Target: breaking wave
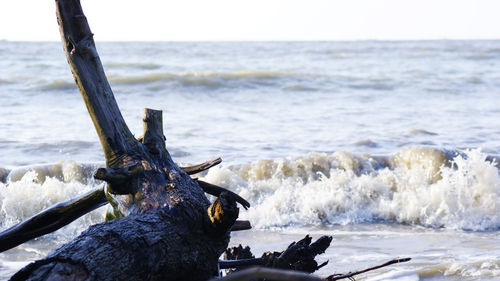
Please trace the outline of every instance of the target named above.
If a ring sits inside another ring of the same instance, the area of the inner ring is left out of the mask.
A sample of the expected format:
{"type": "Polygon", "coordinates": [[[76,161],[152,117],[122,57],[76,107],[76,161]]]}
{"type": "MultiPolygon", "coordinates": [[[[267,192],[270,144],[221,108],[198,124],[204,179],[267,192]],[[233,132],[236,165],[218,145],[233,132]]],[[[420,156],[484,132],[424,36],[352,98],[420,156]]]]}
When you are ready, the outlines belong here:
{"type": "Polygon", "coordinates": [[[252,207],[246,212],[242,212],[242,216],[252,221],[259,228],[307,225],[353,224],[377,222],[388,222],[417,225],[436,228],[445,228],[480,231],[500,229],[500,178],[498,168],[498,163],[476,149],[460,153],[423,147],[411,147],[403,149],[391,157],[373,157],[366,155],[355,155],[345,152],[336,152],[330,155],[322,153],[313,153],[293,159],[262,160],[239,166],[213,168],[202,179],[230,188],[252,202],[252,207]]]}
{"type": "MultiPolygon", "coordinates": [[[[390,156],[357,155],[340,151],[330,154],[313,152],[293,159],[282,159],[262,160],[240,165],[214,167],[198,177],[206,181],[226,187],[236,192],[251,202],[253,208],[241,212],[240,216],[251,221],[256,228],[315,225],[350,224],[381,222],[407,224],[436,228],[444,228],[479,231],[500,229],[500,176],[497,161],[478,150],[450,151],[426,147],[407,147],[390,156]]],[[[76,196],[97,187],[100,183],[93,181],[92,176],[98,164],[78,164],[69,160],[55,164],[24,167],[3,171],[8,174],[4,183],[0,183],[0,216],[3,228],[24,219],[54,204],[76,196]]],[[[102,221],[104,210],[85,216],[77,229],[81,229],[89,224],[102,221]]]]}
{"type": "MultiPolygon", "coordinates": [[[[6,228],[30,217],[41,211],[61,202],[65,201],[92,190],[98,187],[99,183],[93,180],[92,175],[99,165],[95,164],[87,164],[83,165],[70,161],[62,161],[58,163],[47,165],[37,165],[17,168],[10,171],[3,169],[8,172],[5,182],[0,182],[0,229],[6,228]]],[[[65,240],[75,236],[90,225],[104,221],[104,208],[101,208],[86,215],[54,234],[60,239],[65,240]]]]}

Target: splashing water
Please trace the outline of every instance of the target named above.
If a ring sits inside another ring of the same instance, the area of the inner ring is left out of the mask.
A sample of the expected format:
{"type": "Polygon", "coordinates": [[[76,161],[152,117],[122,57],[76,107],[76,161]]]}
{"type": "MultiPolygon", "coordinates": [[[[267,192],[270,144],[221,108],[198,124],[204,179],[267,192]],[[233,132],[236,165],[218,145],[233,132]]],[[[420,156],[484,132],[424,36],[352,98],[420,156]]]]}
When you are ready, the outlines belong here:
{"type": "Polygon", "coordinates": [[[245,165],[211,169],[203,179],[212,182],[229,187],[252,202],[255,206],[244,215],[259,227],[305,225],[353,224],[371,222],[394,222],[427,226],[480,231],[498,229],[500,225],[500,177],[495,162],[486,162],[486,155],[477,150],[470,150],[449,159],[446,153],[438,150],[420,147],[403,149],[391,159],[385,159],[386,165],[372,158],[352,155],[344,152],[337,152],[330,155],[319,153],[313,153],[293,159],[285,159],[258,161],[245,165]]]}

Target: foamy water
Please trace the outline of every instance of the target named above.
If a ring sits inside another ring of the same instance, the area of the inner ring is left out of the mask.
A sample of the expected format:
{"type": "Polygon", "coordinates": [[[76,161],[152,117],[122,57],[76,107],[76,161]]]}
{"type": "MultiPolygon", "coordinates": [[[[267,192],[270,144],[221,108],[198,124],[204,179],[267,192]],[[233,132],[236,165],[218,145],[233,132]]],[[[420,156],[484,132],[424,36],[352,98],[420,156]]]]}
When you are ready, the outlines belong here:
{"type": "MultiPolygon", "coordinates": [[[[163,109],[167,146],[176,162],[195,164],[221,155],[224,163],[197,177],[233,190],[251,202],[251,208],[240,216],[253,222],[254,230],[235,234],[231,243],[249,244],[257,253],[284,248],[293,240],[306,234],[335,236],[332,246],[322,258],[331,262],[319,274],[350,271],[378,264],[396,257],[413,257],[412,262],[370,274],[368,280],[500,280],[500,250],[497,235],[500,228],[500,179],[496,155],[500,155],[500,131],[497,124],[500,110],[495,102],[500,90],[500,41],[483,41],[366,42],[255,43],[98,43],[101,58],[123,115],[132,131],[140,135],[142,107],[163,109]]],[[[0,42],[0,229],[4,229],[52,205],[99,187],[102,183],[92,180],[93,171],[104,164],[102,150],[82,100],[75,86],[59,43],[30,43],[0,42]]],[[[103,221],[105,208],[100,208],[59,231],[0,254],[0,279],[5,279],[28,261],[42,257],[89,226],[103,221]]]]}
{"type": "Polygon", "coordinates": [[[368,156],[362,157],[343,152],[336,152],[330,155],[323,153],[313,153],[292,159],[261,160],[244,165],[233,167],[212,168],[202,179],[222,185],[232,189],[252,202],[254,207],[244,215],[259,228],[289,226],[373,223],[395,223],[426,226],[426,227],[481,231],[500,229],[500,177],[496,162],[485,161],[487,156],[479,151],[466,151],[463,155],[447,158],[444,152],[427,148],[408,148],[400,151],[393,157],[379,161],[368,156]]]}

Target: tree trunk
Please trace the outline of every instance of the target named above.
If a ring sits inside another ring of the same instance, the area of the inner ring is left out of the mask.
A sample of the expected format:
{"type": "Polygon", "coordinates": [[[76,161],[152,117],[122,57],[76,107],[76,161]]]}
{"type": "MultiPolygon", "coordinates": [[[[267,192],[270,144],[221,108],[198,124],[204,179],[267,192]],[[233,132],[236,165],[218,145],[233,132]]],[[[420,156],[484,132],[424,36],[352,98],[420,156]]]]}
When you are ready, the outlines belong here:
{"type": "Polygon", "coordinates": [[[217,273],[217,263],[221,250],[227,246],[228,240],[227,234],[220,237],[213,237],[209,235],[200,227],[199,216],[195,214],[188,208],[174,208],[169,210],[165,209],[144,214],[135,214],[119,219],[92,226],[71,242],[56,250],[45,258],[29,265],[13,276],[11,280],[205,280],[217,273]]]}
{"type": "MultiPolygon", "coordinates": [[[[144,135],[136,140],[124,121],[107,80],[94,44],[93,37],[78,0],[56,0],[57,14],[64,49],[73,74],[99,136],[106,159],[106,167],[97,170],[95,177],[108,182],[104,192],[114,209],[115,217],[124,217],[93,226],[69,243],[56,250],[43,259],[30,264],[13,276],[11,280],[205,280],[217,273],[218,258],[226,248],[229,240],[229,233],[238,215],[237,202],[250,206],[242,197],[202,182],[204,188],[173,162],[165,146],[161,111],[146,109],[144,115],[144,135]],[[204,189],[219,196],[211,205],[204,193],[204,189]]],[[[191,172],[217,164],[213,161],[187,171],[191,172]]]]}

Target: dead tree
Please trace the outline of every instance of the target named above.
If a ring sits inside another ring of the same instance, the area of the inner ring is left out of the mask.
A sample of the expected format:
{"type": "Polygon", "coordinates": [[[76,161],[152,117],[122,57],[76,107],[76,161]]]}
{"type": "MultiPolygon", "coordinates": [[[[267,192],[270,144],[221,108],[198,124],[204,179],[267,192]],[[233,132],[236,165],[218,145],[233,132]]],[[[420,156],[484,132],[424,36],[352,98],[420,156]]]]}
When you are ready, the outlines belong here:
{"type": "MultiPolygon", "coordinates": [[[[122,218],[108,221],[91,227],[76,238],[42,259],[28,265],[13,276],[11,280],[206,280],[217,273],[218,258],[227,247],[230,231],[238,215],[237,201],[248,207],[248,203],[240,197],[219,187],[197,181],[187,174],[210,167],[213,163],[182,169],[174,163],[165,146],[161,111],[146,109],[143,118],[144,134],[136,140],[124,121],[102,67],[87,20],[83,13],[79,0],[56,0],[57,16],[62,40],[67,59],[97,132],[104,151],[106,167],[98,170],[94,177],[107,182],[104,193],[114,210],[113,216],[122,218]],[[205,198],[204,189],[219,196],[212,204],[205,198]]],[[[97,195],[96,206],[103,203],[102,195],[97,195]]]]}
{"type": "MultiPolygon", "coordinates": [[[[248,202],[236,194],[218,186],[189,177],[220,163],[220,158],[190,167],[179,167],[174,163],[165,146],[161,111],[146,109],[143,116],[144,132],[137,140],[129,130],[121,114],[103,70],[87,20],[83,13],[79,0],[55,0],[61,36],[68,62],[96,129],[105,154],[106,168],[97,169],[94,177],[107,183],[105,187],[56,205],[0,233],[0,252],[57,229],[98,207],[110,203],[112,209],[107,216],[108,221],[90,227],[75,239],[52,252],[47,257],[29,264],[14,275],[10,280],[206,280],[218,274],[219,268],[237,268],[252,265],[266,266],[271,268],[253,268],[230,275],[222,280],[248,280],[256,278],[271,278],[277,280],[322,280],[313,276],[282,270],[287,269],[311,272],[327,264],[318,265],[314,258],[328,248],[332,238],[325,236],[312,243],[309,236],[291,244],[285,251],[265,253],[261,258],[229,261],[217,260],[227,247],[231,231],[250,229],[249,221],[236,221],[239,212],[237,202],[245,208],[251,207],[248,202]],[[211,205],[204,193],[208,193],[218,197],[211,205]]],[[[327,277],[332,280],[350,278],[354,275],[394,263],[410,260],[404,259],[387,263],[373,268],[344,275],[327,277]]]]}

